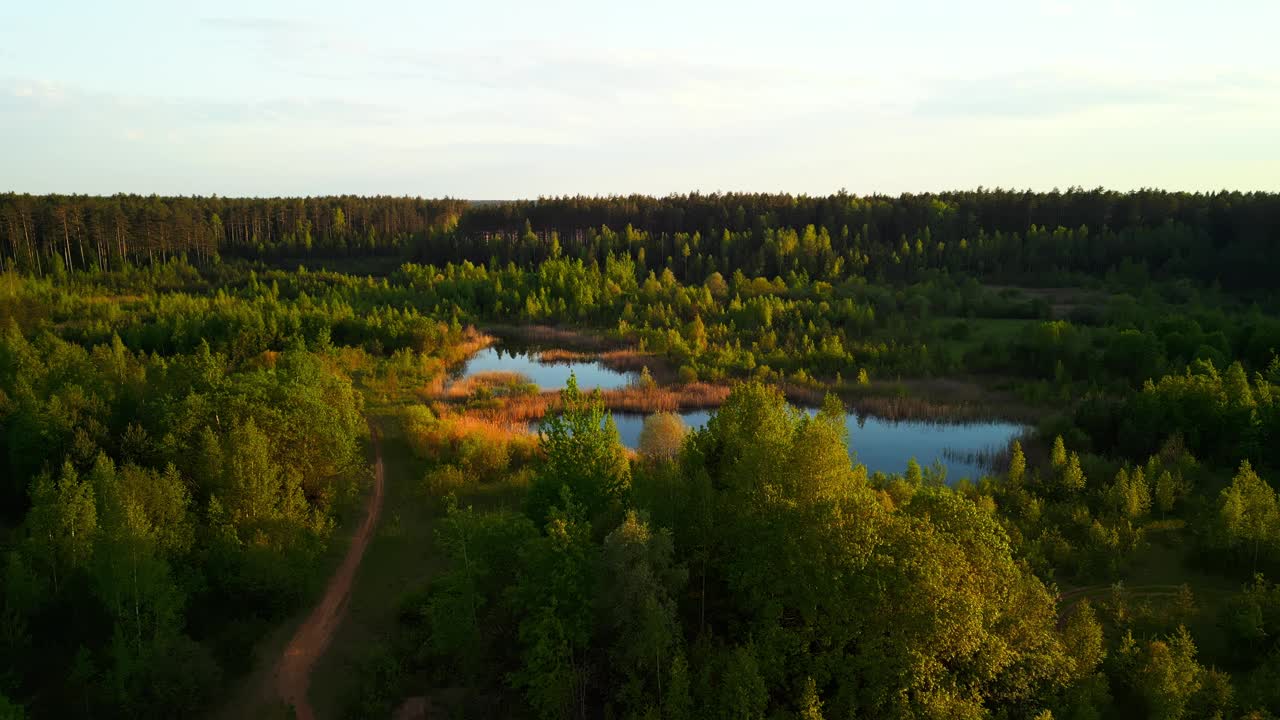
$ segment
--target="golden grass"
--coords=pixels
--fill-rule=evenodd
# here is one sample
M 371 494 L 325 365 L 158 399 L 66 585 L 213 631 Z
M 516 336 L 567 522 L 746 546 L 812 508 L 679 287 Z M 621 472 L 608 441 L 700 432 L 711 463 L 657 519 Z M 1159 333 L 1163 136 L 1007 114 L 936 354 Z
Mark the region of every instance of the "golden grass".
M 643 352 L 633 349 L 621 349 L 600 353 L 596 359 L 603 365 L 611 369 L 622 371 L 639 371 L 646 367 L 655 375 L 666 370 L 667 366 L 665 359 L 651 352 Z
M 497 339 L 468 325 L 464 330 L 464 339 L 459 343 L 442 349 L 441 356 L 447 366 L 459 364 L 481 350 L 497 342 Z
M 533 355 L 538 362 L 545 364 L 584 362 L 597 362 L 604 367 L 621 372 L 638 372 L 646 368 L 656 377 L 666 380 L 675 379 L 664 357 L 651 352 L 643 352 L 632 348 L 628 348 L 597 352 L 588 352 L 558 348 L 539 350 Z
M 471 397 L 477 390 L 482 389 L 490 390 L 528 384 L 532 381 L 527 377 L 519 372 L 496 370 L 479 372 L 451 383 L 441 391 L 437 393 L 437 397 L 453 400 L 464 400 Z
M 510 456 L 520 459 L 529 459 L 536 453 L 537 439 L 529 430 L 527 424 L 486 417 L 474 412 L 459 413 L 437 406 L 436 418 L 432 421 L 405 423 L 403 427 L 407 442 L 417 456 L 424 458 L 447 458 L 455 456 L 464 441 L 479 440 L 486 443 L 505 446 Z
M 646 388 L 633 387 L 600 392 L 606 408 L 612 412 L 643 414 L 719 407 L 729 395 L 730 387 L 707 383 L 692 383 L 684 385 Z M 500 425 L 512 425 L 537 420 L 562 407 L 560 393 L 556 391 L 548 391 L 533 395 L 509 397 L 497 407 L 474 410 L 469 414 Z
M 586 362 L 596 360 L 599 354 L 561 349 L 547 349 L 536 352 L 534 356 L 537 361 L 544 364 L 570 363 L 577 362 Z

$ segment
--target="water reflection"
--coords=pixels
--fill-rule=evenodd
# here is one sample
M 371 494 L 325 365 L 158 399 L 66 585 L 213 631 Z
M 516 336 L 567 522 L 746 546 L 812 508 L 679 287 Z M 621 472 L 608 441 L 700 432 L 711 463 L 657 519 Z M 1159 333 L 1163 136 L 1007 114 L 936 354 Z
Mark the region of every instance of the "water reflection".
M 846 419 L 852 455 L 871 472 L 902 473 L 912 456 L 925 468 L 937 461 L 946 467 L 948 481 L 981 476 L 987 470 L 978 457 L 983 454 L 1003 451 L 1011 440 L 1025 432 L 1025 426 L 1013 422 L 991 421 L 958 424 L 915 421 L 894 421 L 850 412 Z M 581 388 L 616 389 L 626 387 L 635 380 L 637 374 L 612 370 L 594 361 L 542 364 L 528 351 L 495 346 L 482 350 L 465 363 L 455 375 L 459 378 L 490 371 L 505 371 L 523 374 L 545 391 L 563 388 L 572 372 Z M 614 418 L 623 442 L 627 447 L 636 448 L 644 419 L 643 415 L 615 413 Z M 712 410 L 697 410 L 680 413 L 689 428 L 705 426 Z
M 576 377 L 579 388 L 586 389 L 599 388 L 603 390 L 622 388 L 627 386 L 635 380 L 637 374 L 613 370 L 593 361 L 546 364 L 539 362 L 529 351 L 505 349 L 501 346 L 493 346 L 480 351 L 467 361 L 456 374 L 459 379 L 483 372 L 498 371 L 516 372 L 526 376 L 542 390 L 553 390 L 564 388 L 571 373 Z
M 1003 451 L 1011 440 L 1022 434 L 1027 428 L 1021 424 L 999 421 L 956 424 L 915 421 L 892 421 L 877 417 L 848 413 L 846 420 L 850 443 L 850 453 L 858 462 L 867 466 L 869 472 L 902 473 L 912 456 L 924 467 L 938 461 L 947 468 L 947 481 L 952 482 L 965 477 L 976 479 L 988 471 L 976 456 L 994 451 Z M 614 419 L 623 443 L 631 449 L 637 446 L 644 419 L 643 415 L 615 414 Z M 699 428 L 705 425 L 712 411 L 698 410 L 680 414 L 688 428 Z M 807 409 L 810 414 L 816 413 L 816 409 Z

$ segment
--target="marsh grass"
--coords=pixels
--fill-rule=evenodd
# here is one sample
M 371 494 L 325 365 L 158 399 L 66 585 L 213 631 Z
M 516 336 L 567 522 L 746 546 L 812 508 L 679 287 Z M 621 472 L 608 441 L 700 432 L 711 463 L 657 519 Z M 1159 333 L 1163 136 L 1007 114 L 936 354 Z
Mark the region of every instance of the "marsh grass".
M 524 395 L 538 393 L 537 386 L 526 376 L 520 373 L 511 371 L 496 370 L 476 373 L 449 384 L 440 391 L 437 397 L 453 401 L 514 395 Z
M 692 383 L 684 385 L 644 388 L 636 387 L 599 391 L 605 407 L 612 412 L 643 414 L 719 407 L 729 395 L 729 386 L 706 383 Z M 548 391 L 533 395 L 510 396 L 494 407 L 476 408 L 469 414 L 502 427 L 511 427 L 539 419 L 562 408 L 559 391 Z
M 598 354 L 557 348 L 537 351 L 533 354 L 538 363 L 546 364 L 556 364 L 593 361 L 598 358 Z

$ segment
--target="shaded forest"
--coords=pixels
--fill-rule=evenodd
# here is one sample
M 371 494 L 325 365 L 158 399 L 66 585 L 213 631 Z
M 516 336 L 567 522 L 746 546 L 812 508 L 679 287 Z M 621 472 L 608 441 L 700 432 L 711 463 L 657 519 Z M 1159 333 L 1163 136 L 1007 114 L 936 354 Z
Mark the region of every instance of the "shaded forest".
M 991 280 L 1045 284 L 1118 270 L 1192 279 L 1237 289 L 1268 288 L 1280 262 L 1280 197 L 1266 193 L 1187 194 L 1158 191 L 1119 192 L 1073 189 L 1066 192 L 1040 193 L 995 190 L 887 197 L 715 194 L 666 197 L 573 197 L 491 203 L 382 197 L 275 198 L 259 199 L 0 195 L 0 229 L 4 234 L 3 257 L 7 266 L 43 274 L 185 257 L 199 265 L 220 256 L 262 259 L 400 254 L 425 262 L 532 262 L 557 254 L 600 262 L 611 253 L 630 252 L 645 267 L 670 267 L 680 280 L 701 279 L 714 271 L 773 276 L 796 272 L 827 281 L 858 274 L 905 281 L 928 269 L 943 269 Z

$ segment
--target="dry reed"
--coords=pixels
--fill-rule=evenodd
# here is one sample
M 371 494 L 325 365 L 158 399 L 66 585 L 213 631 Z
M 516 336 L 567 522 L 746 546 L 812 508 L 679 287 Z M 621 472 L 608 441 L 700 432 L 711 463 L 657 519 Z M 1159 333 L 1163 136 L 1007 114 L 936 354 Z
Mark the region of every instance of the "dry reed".
M 606 408 L 612 412 L 644 414 L 719 407 L 731 391 L 727 386 L 704 383 L 692 383 L 678 386 L 643 388 L 635 387 L 603 391 L 600 394 Z M 509 397 L 497 407 L 473 410 L 471 414 L 501 425 L 512 425 L 537 420 L 563 407 L 559 391 L 548 391 L 534 395 Z
M 586 362 L 596 360 L 599 356 L 595 353 L 589 353 L 556 348 L 558 349 L 548 349 L 539 351 L 534 354 L 537 362 L 544 364 L 572 363 L 577 362 Z
M 452 400 L 464 400 L 472 397 L 475 392 L 480 389 L 493 390 L 531 384 L 529 378 L 521 373 L 510 371 L 496 370 L 479 372 L 451 383 L 438 392 L 436 396 Z

